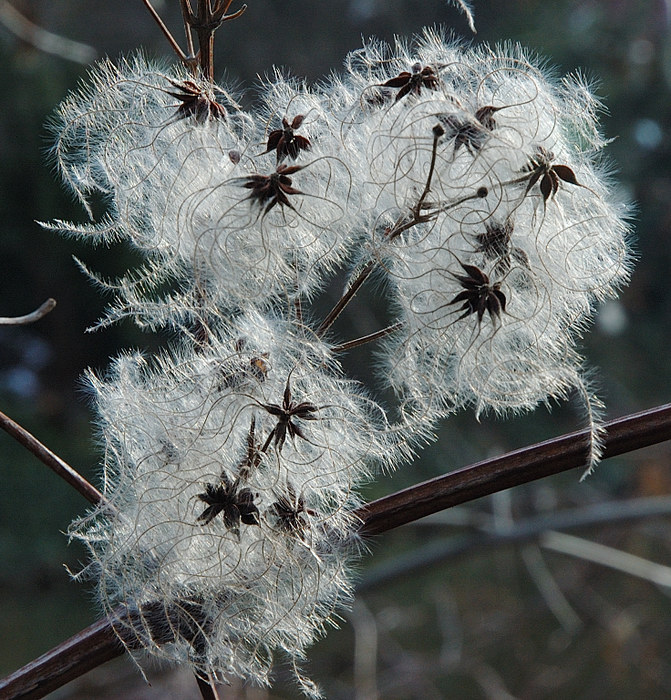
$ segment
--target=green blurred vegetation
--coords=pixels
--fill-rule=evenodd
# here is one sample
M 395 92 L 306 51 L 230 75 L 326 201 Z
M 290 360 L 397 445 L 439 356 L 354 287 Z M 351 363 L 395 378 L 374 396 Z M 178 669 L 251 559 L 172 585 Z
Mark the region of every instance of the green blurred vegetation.
M 607 109 L 603 116 L 604 131 L 614 141 L 607 151 L 624 197 L 634 204 L 638 261 L 630 286 L 603 309 L 585 343 L 589 366 L 596 366 L 609 416 L 615 416 L 668 401 L 671 396 L 671 288 L 666 277 L 671 266 L 671 12 L 665 2 L 612 0 L 476 0 L 477 37 L 470 37 L 464 18 L 439 0 L 341 0 L 334 2 L 251 0 L 244 18 L 220 31 L 217 64 L 228 77 L 248 87 L 275 64 L 314 81 L 338 68 L 346 51 L 360 45 L 360 36 L 412 35 L 425 25 L 444 24 L 466 41 L 519 42 L 547 58 L 559 73 L 580 70 L 595 83 Z M 533 583 L 519 547 L 507 546 L 494 551 L 476 552 L 363 596 L 355 627 L 347 625 L 316 646 L 308 668 L 332 698 L 368 697 L 354 690 L 352 649 L 368 614 L 377 624 L 378 684 L 381 698 L 448 697 L 594 698 L 667 697 L 671 694 L 671 605 L 667 596 L 648 583 L 557 554 L 548 554 L 546 564 L 582 622 L 577 630 L 563 629 Z M 83 219 L 83 213 L 60 188 L 48 157 L 47 115 L 85 73 L 85 67 L 42 53 L 0 26 L 0 60 L 5 82 L 0 97 L 0 243 L 2 258 L 0 316 L 25 314 L 50 296 L 58 300 L 57 310 L 34 326 L 0 328 L 0 407 L 95 483 L 98 459 L 85 390 L 80 379 L 87 366 L 103 370 L 110 357 L 126 346 L 152 349 L 166 339 L 144 336 L 129 324 L 91 334 L 84 332 L 101 314 L 106 301 L 74 265 L 73 254 L 107 278 L 134 262 L 124 248 L 96 249 L 41 231 L 35 220 Z M 11 671 L 96 618 L 89 591 L 69 581 L 63 563 L 76 570 L 84 552 L 67 546 L 63 531 L 86 507 L 81 498 L 5 435 L 0 435 L 0 674 Z M 369 495 L 380 495 L 485 457 L 573 429 L 580 420 L 570 406 L 505 421 L 476 421 L 469 414 L 449 420 L 434 443 L 411 466 L 374 484 Z M 519 518 L 570 505 L 671 492 L 668 446 L 603 464 L 594 478 L 579 486 L 575 475 L 564 475 L 473 506 L 473 510 Z M 15 2 L 36 23 L 112 56 L 142 46 L 151 53 L 166 54 L 167 46 L 138 0 L 116 3 L 87 0 Z M 671 528 L 665 519 L 594 530 L 582 534 L 657 561 L 671 562 Z M 363 569 L 403 556 L 428 540 L 462 532 L 455 524 L 449 528 L 408 528 L 377 540 Z M 363 295 L 350 310 L 360 333 L 379 329 L 382 304 Z M 372 362 L 363 351 L 350 357 L 352 373 L 364 379 Z M 176 34 L 179 27 L 178 0 L 167 0 L 160 9 Z M 111 680 L 107 694 L 98 688 L 96 697 L 124 697 Z M 276 697 L 294 697 L 295 689 L 290 688 Z M 58 697 L 79 697 L 73 688 Z M 244 97 L 253 102 L 253 87 Z

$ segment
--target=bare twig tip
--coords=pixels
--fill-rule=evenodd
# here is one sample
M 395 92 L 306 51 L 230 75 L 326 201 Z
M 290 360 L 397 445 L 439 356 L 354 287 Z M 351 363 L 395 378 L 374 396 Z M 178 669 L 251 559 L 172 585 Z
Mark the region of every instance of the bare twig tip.
M 0 325 L 26 325 L 38 321 L 49 313 L 56 307 L 56 301 L 52 298 L 48 298 L 42 305 L 32 312 L 23 316 L 13 317 L 0 317 Z

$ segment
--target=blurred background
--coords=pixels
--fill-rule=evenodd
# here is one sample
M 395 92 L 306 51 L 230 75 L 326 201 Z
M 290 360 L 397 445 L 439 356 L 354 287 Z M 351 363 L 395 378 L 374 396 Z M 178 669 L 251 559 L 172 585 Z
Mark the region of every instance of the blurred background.
M 671 446 L 664 444 L 603 463 L 593 477 L 581 484 L 576 473 L 561 475 L 461 507 L 375 539 L 360 570 L 360 590 L 353 612 L 312 649 L 306 669 L 331 699 L 470 698 L 671 698 Z M 608 110 L 601 116 L 605 134 L 613 139 L 608 151 L 622 196 L 633 205 L 637 263 L 631 283 L 618 300 L 604 305 L 583 344 L 590 368 L 594 366 L 610 418 L 671 401 L 671 283 L 671 4 L 662 0 L 475 0 L 477 36 L 470 35 L 465 18 L 441 0 L 367 0 L 295 1 L 250 0 L 245 17 L 224 27 L 217 36 L 217 71 L 247 89 L 245 100 L 253 104 L 255 79 L 277 65 L 314 82 L 339 67 L 346 52 L 361 45 L 361 37 L 411 35 L 427 25 L 443 25 L 467 42 L 519 42 L 543 56 L 558 74 L 579 70 L 593 81 Z M 106 300 L 76 268 L 73 255 L 107 278 L 119 274 L 135 260 L 124 247 L 94 249 L 40 230 L 36 222 L 54 219 L 84 220 L 83 213 L 60 187 L 49 158 L 48 115 L 96 59 L 143 48 L 151 55 L 168 55 L 168 46 L 140 0 L 113 3 L 101 0 L 0 0 L 0 66 L 5 85 L 0 92 L 0 316 L 23 315 L 53 296 L 59 306 L 36 325 L 0 327 L 0 407 L 96 484 L 98 456 L 82 374 L 87 367 L 103 369 L 121 347 L 157 348 L 170 338 L 143 335 L 130 323 L 94 333 L 85 332 L 102 314 Z M 64 565 L 76 570 L 86 555 L 63 534 L 71 520 L 85 511 L 85 501 L 3 433 L 0 437 L 0 676 L 12 671 L 97 619 L 91 591 L 70 580 Z M 580 427 L 580 413 L 564 405 L 512 420 L 476 420 L 467 414 L 448 420 L 437 439 L 413 464 L 376 482 L 367 495 L 372 498 L 499 453 Z M 128 659 L 119 659 L 52 694 L 52 698 L 199 698 L 192 676 L 149 667 L 150 688 Z M 293 698 L 298 693 L 280 662 L 273 691 L 229 687 L 221 698 Z M 181 36 L 178 0 L 154 2 L 176 36 Z M 380 300 L 362 297 L 356 301 L 375 331 Z M 352 373 L 365 379 L 370 357 L 351 353 Z

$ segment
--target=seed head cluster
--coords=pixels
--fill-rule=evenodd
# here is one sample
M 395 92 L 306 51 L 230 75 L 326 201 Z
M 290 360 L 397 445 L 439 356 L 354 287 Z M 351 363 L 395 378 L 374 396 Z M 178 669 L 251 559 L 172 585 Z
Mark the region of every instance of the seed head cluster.
M 96 67 L 86 85 L 64 101 L 54 121 L 54 153 L 62 178 L 88 210 L 90 223 L 53 222 L 49 227 L 102 243 L 125 240 L 144 257 L 145 264 L 108 285 L 116 293 L 103 324 L 128 316 L 147 328 L 170 328 L 176 338 L 171 349 L 152 357 L 132 353 L 116 359 L 106 377 L 90 375 L 104 449 L 105 505 L 73 524 L 72 534 L 88 543 L 104 611 L 135 610 L 137 616 L 119 616 L 117 628 L 156 655 L 189 664 L 202 676 L 239 677 L 267 685 L 276 652 L 288 654 L 304 692 L 317 697 L 318 689 L 297 669 L 308 645 L 333 621 L 351 594 L 350 562 L 356 551 L 354 510 L 360 485 L 406 456 L 405 446 L 427 435 L 438 420 L 463 407 L 503 414 L 532 408 L 575 391 L 588 409 L 593 447 L 590 469 L 598 458 L 598 403 L 584 378 L 576 343 L 599 302 L 613 296 L 629 275 L 626 211 L 615 199 L 598 157 L 604 145 L 596 119 L 599 105 L 580 78 L 553 81 L 521 48 L 463 48 L 428 30 L 412 43 L 368 44 L 347 56 L 344 71 L 316 88 L 278 72 L 261 86 L 260 106 L 243 111 L 230 90 L 201 81 L 179 68 L 161 68 L 140 57 Z M 400 409 L 393 420 L 357 383 L 343 376 L 329 324 L 314 323 L 305 309 L 336 270 L 348 266 L 353 287 L 373 265 L 382 277 L 395 331 L 381 342 L 382 383 L 395 389 Z M 103 197 L 108 213 L 96 220 L 90 198 Z

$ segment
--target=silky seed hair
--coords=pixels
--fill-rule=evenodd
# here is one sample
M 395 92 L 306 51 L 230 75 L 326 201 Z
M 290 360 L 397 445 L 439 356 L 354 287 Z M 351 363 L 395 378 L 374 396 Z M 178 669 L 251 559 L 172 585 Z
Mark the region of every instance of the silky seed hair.
M 303 693 L 316 698 L 320 692 L 299 668 L 310 644 L 334 623 L 352 595 L 352 564 L 360 547 L 352 511 L 361 504 L 360 488 L 382 470 L 393 469 L 430 436 L 438 421 L 463 408 L 505 415 L 576 395 L 585 409 L 591 433 L 590 470 L 599 458 L 600 404 L 593 392 L 577 345 L 599 302 L 614 296 L 629 274 L 627 211 L 616 199 L 600 158 L 605 143 L 598 129 L 598 103 L 579 76 L 558 80 L 519 46 L 466 47 L 428 29 L 413 41 L 369 42 L 346 57 L 344 71 L 315 86 L 275 70 L 260 84 L 258 109 L 242 110 L 232 89 L 202 81 L 180 67 L 158 66 L 139 55 L 115 65 L 107 60 L 92 71 L 87 84 L 64 100 L 53 121 L 54 157 L 62 177 L 92 220 L 82 224 L 57 221 L 47 227 L 96 242 L 125 241 L 144 257 L 144 264 L 117 280 L 94 279 L 115 297 L 101 326 L 129 317 L 143 327 L 173 330 L 170 348 L 154 356 L 126 352 L 105 375 L 89 374 L 89 386 L 98 415 L 106 503 L 71 525 L 71 535 L 87 544 L 92 559 L 81 575 L 95 579 L 103 611 L 116 615 L 117 632 L 154 655 L 189 665 L 202 677 L 242 678 L 267 686 L 276 655 L 287 655 Z M 379 332 L 379 385 L 394 389 L 399 411 L 383 407 L 343 373 L 338 356 L 355 338 L 338 346 L 336 319 L 361 284 L 375 274 L 391 317 L 390 331 Z M 342 268 L 349 271 L 341 299 L 321 324 L 308 305 Z M 102 195 L 109 209 L 96 221 L 89 198 Z

